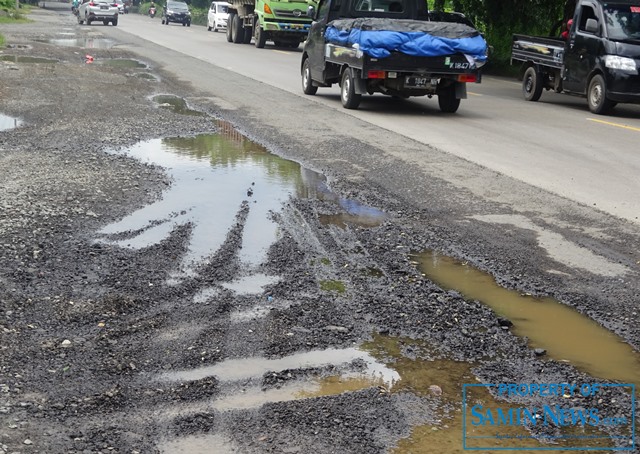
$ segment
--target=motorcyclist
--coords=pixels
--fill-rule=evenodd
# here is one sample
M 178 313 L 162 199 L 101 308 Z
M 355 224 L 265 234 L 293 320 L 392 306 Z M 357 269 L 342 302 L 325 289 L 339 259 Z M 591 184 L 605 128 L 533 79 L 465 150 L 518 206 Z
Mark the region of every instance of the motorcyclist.
M 72 11 L 75 13 L 78 9 L 80 1 L 81 0 L 73 0 L 72 3 Z
M 149 14 L 151 17 L 155 16 L 156 8 L 155 3 L 152 1 L 149 8 Z

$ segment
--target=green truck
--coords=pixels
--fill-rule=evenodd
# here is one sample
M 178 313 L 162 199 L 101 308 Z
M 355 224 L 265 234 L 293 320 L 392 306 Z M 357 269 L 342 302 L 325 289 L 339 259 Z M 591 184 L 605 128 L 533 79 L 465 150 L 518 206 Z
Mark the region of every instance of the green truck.
M 271 41 L 279 47 L 297 48 L 301 42 L 305 41 L 311 25 L 311 19 L 306 15 L 307 1 L 267 0 L 230 0 L 228 23 L 226 36 L 228 42 L 249 44 L 253 37 L 256 48 L 263 48 L 267 41 Z

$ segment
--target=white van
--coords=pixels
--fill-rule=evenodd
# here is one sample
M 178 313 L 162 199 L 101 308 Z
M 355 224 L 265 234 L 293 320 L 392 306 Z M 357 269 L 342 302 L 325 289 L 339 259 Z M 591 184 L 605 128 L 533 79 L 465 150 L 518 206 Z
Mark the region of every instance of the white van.
M 223 2 L 215 1 L 211 3 L 210 8 L 208 12 L 207 23 L 207 30 L 216 32 L 221 29 L 226 31 L 227 25 L 229 3 Z

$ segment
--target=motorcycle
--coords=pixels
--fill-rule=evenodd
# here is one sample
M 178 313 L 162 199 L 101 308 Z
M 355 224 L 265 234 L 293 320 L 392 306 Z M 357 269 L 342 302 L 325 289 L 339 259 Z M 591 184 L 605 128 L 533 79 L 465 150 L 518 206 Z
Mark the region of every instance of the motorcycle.
M 154 7 L 150 7 L 149 10 L 149 16 L 150 18 L 154 18 L 156 14 L 156 8 Z

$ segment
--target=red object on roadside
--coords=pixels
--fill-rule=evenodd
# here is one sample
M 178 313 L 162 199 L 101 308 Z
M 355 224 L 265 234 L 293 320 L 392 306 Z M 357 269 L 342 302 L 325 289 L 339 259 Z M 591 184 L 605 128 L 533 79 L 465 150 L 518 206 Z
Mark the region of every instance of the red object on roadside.
M 94 57 L 90 55 L 86 54 L 88 55 L 85 55 L 86 64 L 87 63 L 92 63 L 94 61 Z

